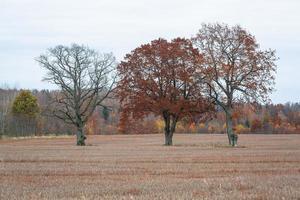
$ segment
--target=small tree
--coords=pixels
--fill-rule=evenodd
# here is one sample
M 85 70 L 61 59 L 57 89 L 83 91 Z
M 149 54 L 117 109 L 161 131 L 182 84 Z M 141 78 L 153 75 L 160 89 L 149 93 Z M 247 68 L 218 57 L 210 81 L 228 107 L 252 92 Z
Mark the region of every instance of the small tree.
M 251 123 L 251 130 L 250 128 L 251 132 L 255 132 L 262 129 L 262 123 L 260 119 L 253 119 Z
M 102 115 L 105 121 L 107 122 L 109 118 L 110 113 L 108 112 L 110 112 L 107 106 L 103 106 L 102 113 Z
M 60 45 L 48 50 L 46 54 L 40 56 L 36 59 L 39 63 L 47 72 L 47 74 L 43 80 L 56 84 L 60 89 L 53 98 L 53 105 L 50 110 L 52 115 L 62 120 L 67 123 L 75 125 L 77 128 L 77 145 L 85 145 L 85 141 L 86 137 L 84 133 L 84 127 L 85 125 L 97 106 L 103 106 L 102 103 L 112 92 L 115 84 L 114 70 L 116 65 L 115 58 L 112 54 L 100 54 L 85 46 L 74 44 L 69 47 Z
M 226 124 L 229 144 L 235 146 L 234 138 L 237 138 L 233 131 L 233 108 L 234 104 L 241 101 L 260 102 L 266 102 L 268 99 L 268 95 L 272 92 L 275 78 L 276 68 L 275 62 L 277 58 L 274 50 L 267 50 L 263 51 L 259 49 L 259 45 L 256 41 L 255 37 L 239 26 L 230 27 L 224 24 L 203 24 L 202 27 L 194 38 L 192 38 L 194 44 L 204 56 L 204 60 L 205 76 L 199 75 L 200 80 L 205 82 L 207 88 L 207 92 L 217 105 L 218 105 L 226 112 Z
M 35 132 L 36 124 L 36 117 L 39 112 L 39 106 L 37 102 L 37 98 L 31 94 L 32 93 L 28 90 L 22 90 L 16 97 L 13 103 L 12 108 L 12 113 L 16 121 L 16 124 L 14 124 L 14 130 L 17 131 L 17 135 L 21 131 L 23 136 L 24 134 L 25 133 L 30 133 Z
M 118 72 L 120 76 L 117 93 L 121 101 L 122 111 L 128 116 L 131 112 L 134 118 L 139 118 L 151 113 L 161 116 L 163 118 L 165 126 L 164 130 L 165 134 L 165 145 L 172 145 L 172 139 L 177 123 L 182 117 L 191 115 L 193 113 L 205 113 L 210 107 L 207 101 L 202 95 L 201 90 L 201 85 L 192 77 L 196 73 L 197 67 L 203 61 L 202 56 L 197 49 L 193 48 L 192 43 L 186 39 L 178 38 L 169 42 L 163 39 L 154 40 L 149 44 L 142 45 L 134 50 L 129 54 L 127 54 L 125 58 L 118 67 Z
M 22 90 L 15 99 L 13 103 L 12 110 L 13 113 L 16 114 L 24 115 L 30 117 L 35 117 L 39 112 L 39 107 L 37 102 L 37 98 L 31 94 L 32 93 L 28 90 Z

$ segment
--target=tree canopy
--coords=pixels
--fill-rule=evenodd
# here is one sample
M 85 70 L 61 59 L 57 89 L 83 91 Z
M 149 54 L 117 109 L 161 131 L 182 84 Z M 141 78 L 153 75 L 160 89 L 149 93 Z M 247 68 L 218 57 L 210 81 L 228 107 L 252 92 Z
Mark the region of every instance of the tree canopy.
M 138 118 L 151 113 L 163 117 L 165 124 L 165 145 L 172 145 L 172 137 L 176 127 L 176 123 L 183 117 L 189 116 L 193 113 L 203 113 L 210 109 L 208 101 L 202 94 L 201 82 L 192 77 L 197 72 L 198 68 L 203 62 L 203 57 L 196 48 L 194 48 L 190 40 L 181 38 L 176 38 L 169 42 L 161 38 L 151 42 L 150 44 L 145 44 L 135 49 L 129 54 L 128 53 L 118 67 L 118 72 L 120 77 L 120 81 L 118 85 L 118 93 L 122 106 L 123 112 L 132 113 L 134 117 Z
M 35 117 L 39 112 L 39 106 L 37 102 L 37 98 L 33 95 L 31 93 L 29 90 L 22 90 L 16 97 L 13 103 L 12 107 L 12 111 L 14 114 L 26 116 L 31 117 Z

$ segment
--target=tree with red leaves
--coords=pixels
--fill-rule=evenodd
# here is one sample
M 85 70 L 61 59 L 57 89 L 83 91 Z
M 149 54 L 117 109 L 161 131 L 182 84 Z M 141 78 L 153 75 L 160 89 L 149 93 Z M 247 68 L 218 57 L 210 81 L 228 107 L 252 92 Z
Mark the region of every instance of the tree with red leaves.
M 239 26 L 230 27 L 224 24 L 203 24 L 197 35 L 192 40 L 194 44 L 204 56 L 204 64 L 205 76 L 198 77 L 206 83 L 207 92 L 217 105 L 223 108 L 226 114 L 226 125 L 229 142 L 232 146 L 236 146 L 237 137 L 233 131 L 233 105 L 237 102 L 245 101 L 256 102 L 267 102 L 269 94 L 273 91 L 276 70 L 276 66 L 275 62 L 277 58 L 274 50 L 260 50 L 259 45 L 254 36 Z
M 203 57 L 188 39 L 177 38 L 169 42 L 164 39 L 158 39 L 153 41 L 149 44 L 142 45 L 125 56 L 124 60 L 119 64 L 118 69 L 120 80 L 117 89 L 117 93 L 120 99 L 123 112 L 128 112 L 135 118 L 140 118 L 151 113 L 161 116 L 164 120 L 165 126 L 164 130 L 165 134 L 165 145 L 172 145 L 173 132 L 175 132 L 176 124 L 182 117 L 186 117 L 196 113 L 206 113 L 211 107 L 208 101 L 201 93 L 202 89 L 201 81 L 194 80 L 194 75 L 200 67 L 203 61 Z

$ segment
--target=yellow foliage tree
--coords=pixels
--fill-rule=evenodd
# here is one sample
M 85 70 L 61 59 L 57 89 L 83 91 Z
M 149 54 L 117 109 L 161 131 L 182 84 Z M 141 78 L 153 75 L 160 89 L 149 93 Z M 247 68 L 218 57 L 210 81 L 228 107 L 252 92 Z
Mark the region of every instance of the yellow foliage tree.
M 162 119 L 158 119 L 155 121 L 155 125 L 159 133 L 160 132 L 164 132 L 164 121 Z
M 234 127 L 236 133 L 239 134 L 249 131 L 249 128 L 248 128 L 241 124 L 239 124 Z

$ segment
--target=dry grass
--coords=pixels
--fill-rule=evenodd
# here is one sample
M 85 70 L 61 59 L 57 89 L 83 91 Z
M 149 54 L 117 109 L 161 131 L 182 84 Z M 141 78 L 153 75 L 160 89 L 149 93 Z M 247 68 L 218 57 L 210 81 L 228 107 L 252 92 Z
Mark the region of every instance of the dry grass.
M 150 199 L 266 199 L 300 199 L 300 135 L 240 135 L 240 148 L 228 148 L 225 135 L 175 135 L 174 140 L 175 144 L 172 148 L 163 146 L 163 135 L 133 135 L 127 136 L 119 135 L 117 136 L 89 136 L 87 142 L 91 145 L 84 147 L 74 146 L 75 138 L 38 138 L 19 140 L 10 140 L 6 139 L 0 141 L 0 199 Z

